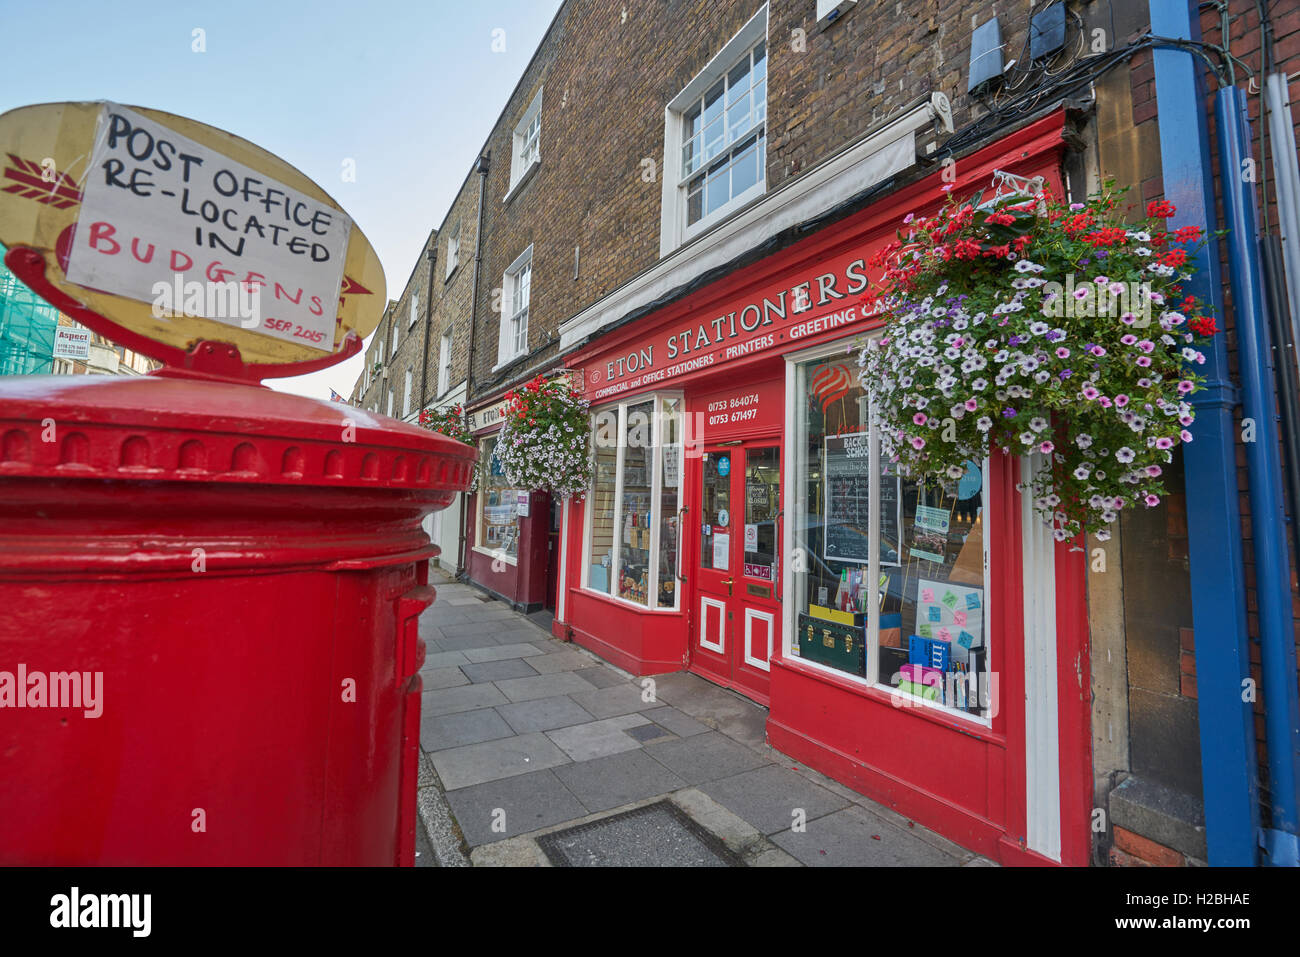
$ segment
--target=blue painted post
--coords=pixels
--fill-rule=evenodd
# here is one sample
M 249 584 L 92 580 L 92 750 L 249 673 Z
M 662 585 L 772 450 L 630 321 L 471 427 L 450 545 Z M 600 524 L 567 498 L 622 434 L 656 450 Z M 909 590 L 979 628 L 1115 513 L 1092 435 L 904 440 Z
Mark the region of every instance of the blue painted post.
M 1209 864 L 1247 867 L 1256 864 L 1259 818 L 1254 726 L 1250 705 L 1243 701 L 1243 683 L 1249 676 L 1244 574 L 1232 411 L 1237 397 L 1229 380 L 1225 342 L 1221 334 L 1205 349 L 1207 389 L 1195 395 L 1194 441 L 1184 447 L 1185 486 L 1189 526 L 1190 569 L 1196 661 L 1204 807 Z M 1153 53 L 1164 194 L 1179 210 L 1170 227 L 1197 225 L 1209 231 L 1215 229 L 1215 206 L 1202 62 L 1191 53 L 1159 48 Z M 1169 38 L 1200 39 L 1195 0 L 1150 0 L 1152 33 Z M 1213 305 L 1215 315 L 1224 315 L 1218 242 L 1210 242 L 1193 260 L 1197 270 L 1186 291 Z
M 1254 177 L 1245 176 L 1251 141 L 1244 92 L 1234 87 L 1220 90 L 1215 101 L 1222 185 L 1242 389 L 1243 418 L 1255 423 L 1253 440 L 1245 445 L 1248 468 L 1265 717 L 1268 752 L 1271 825 L 1264 833 L 1265 863 L 1295 867 L 1300 861 L 1297 835 L 1300 831 L 1300 794 L 1297 790 L 1296 758 L 1300 745 L 1300 697 L 1296 686 L 1297 667 L 1292 623 L 1287 528 L 1282 496 L 1279 430 L 1270 331 L 1265 313 L 1259 252 Z

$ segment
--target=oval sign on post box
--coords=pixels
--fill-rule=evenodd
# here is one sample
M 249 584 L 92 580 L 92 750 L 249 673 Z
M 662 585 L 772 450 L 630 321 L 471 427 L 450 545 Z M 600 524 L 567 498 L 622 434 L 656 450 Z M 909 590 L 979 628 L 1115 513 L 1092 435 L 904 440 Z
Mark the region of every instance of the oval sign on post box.
M 90 102 L 34 105 L 0 115 L 0 241 L 10 250 L 5 263 L 40 294 L 102 335 L 172 366 L 249 379 L 295 375 L 333 364 L 360 350 L 361 342 L 378 324 L 387 302 L 383 270 L 370 243 L 338 204 L 321 188 L 282 159 L 226 131 L 156 110 Z

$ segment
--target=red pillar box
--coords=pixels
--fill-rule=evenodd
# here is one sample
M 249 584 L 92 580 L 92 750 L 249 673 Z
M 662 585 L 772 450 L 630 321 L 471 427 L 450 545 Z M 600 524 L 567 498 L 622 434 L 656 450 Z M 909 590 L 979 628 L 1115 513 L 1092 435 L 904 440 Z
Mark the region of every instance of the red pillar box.
M 460 443 L 352 408 L 245 386 L 176 380 L 41 377 L 0 383 L 0 658 L 0 672 L 26 676 L 19 706 L 6 701 L 0 715 L 0 864 L 412 864 L 422 644 L 415 618 L 435 597 L 426 583 L 427 559 L 437 552 L 419 526 L 424 514 L 447 505 L 468 478 L 474 452 Z
M 387 303 L 383 273 L 369 241 L 324 191 L 283 161 L 228 133 L 155 111 L 86 102 L 26 108 L 0 116 L 0 156 L 9 156 L 25 189 L 0 193 L 0 234 L 9 268 L 38 294 L 87 327 L 165 365 L 144 378 L 38 377 L 0 381 L 0 864 L 167 864 L 412 865 L 422 662 L 417 616 L 434 599 L 426 564 L 436 552 L 420 523 L 468 485 L 476 453 L 467 445 L 351 406 L 270 392 L 258 380 L 313 371 L 356 354 Z M 43 178 L 29 157 L 52 157 L 56 176 Z

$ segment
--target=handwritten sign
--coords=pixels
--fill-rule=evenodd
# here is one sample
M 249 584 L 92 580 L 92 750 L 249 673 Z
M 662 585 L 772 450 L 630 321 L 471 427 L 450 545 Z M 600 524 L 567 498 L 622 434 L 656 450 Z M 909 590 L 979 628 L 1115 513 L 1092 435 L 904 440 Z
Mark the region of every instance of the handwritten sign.
M 99 117 L 84 193 L 69 254 L 67 277 L 73 284 L 153 304 L 163 298 L 177 315 L 197 315 L 328 352 L 333 346 L 337 306 L 352 223 L 345 213 L 126 107 L 105 103 Z M 254 315 L 232 307 L 227 297 L 218 308 L 204 291 L 215 284 L 257 289 L 258 305 Z M 201 289 L 197 301 L 190 294 L 193 282 Z M 179 303 L 170 288 L 181 292 Z

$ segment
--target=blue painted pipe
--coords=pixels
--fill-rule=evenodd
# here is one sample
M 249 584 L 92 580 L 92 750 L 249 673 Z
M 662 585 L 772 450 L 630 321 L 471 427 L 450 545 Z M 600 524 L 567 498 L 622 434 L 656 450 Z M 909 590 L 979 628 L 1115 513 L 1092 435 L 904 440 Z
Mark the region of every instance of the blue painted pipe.
M 1242 701 L 1242 681 L 1250 677 L 1246 617 L 1245 586 L 1232 413 L 1238 398 L 1231 382 L 1224 336 L 1218 335 L 1204 350 L 1208 361 L 1200 369 L 1207 386 L 1191 398 L 1197 416 L 1191 430 L 1195 440 L 1183 448 L 1189 544 L 1189 562 L 1198 692 L 1197 703 L 1208 860 L 1214 866 L 1253 866 L 1257 861 L 1259 810 L 1255 733 L 1251 706 Z M 1193 225 L 1212 231 L 1216 229 L 1215 199 L 1202 64 L 1192 53 L 1158 48 L 1153 52 L 1164 194 L 1179 210 L 1170 227 Z M 1200 40 L 1195 0 L 1150 0 L 1152 32 L 1160 36 Z M 1185 289 L 1224 315 L 1218 243 L 1213 240 L 1191 256 L 1196 271 Z
M 1253 176 L 1245 175 L 1251 160 L 1249 125 L 1244 92 L 1231 86 L 1216 93 L 1215 109 L 1230 272 L 1242 389 L 1243 419 L 1254 420 L 1255 440 L 1245 443 L 1256 577 L 1256 583 L 1272 817 L 1272 827 L 1264 832 L 1265 863 L 1286 866 L 1300 865 L 1300 793 L 1297 789 L 1297 758 L 1300 754 L 1300 698 L 1291 611 L 1289 561 L 1282 493 L 1278 418 L 1275 403 L 1271 337 L 1264 304 Z

